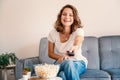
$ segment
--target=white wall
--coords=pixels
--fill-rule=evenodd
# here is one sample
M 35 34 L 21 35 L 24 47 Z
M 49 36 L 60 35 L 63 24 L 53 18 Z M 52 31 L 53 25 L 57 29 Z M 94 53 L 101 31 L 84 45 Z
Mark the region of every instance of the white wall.
M 78 11 L 79 11 L 79 15 L 83 23 L 86 37 L 87 36 L 95 36 L 97 37 L 107 35 L 120 35 L 120 0 L 0 0 L 0 54 L 4 52 L 15 52 L 18 57 L 21 58 L 25 58 L 35 56 L 37 56 L 39 51 L 39 42 L 41 38 L 47 36 L 50 30 L 52 29 L 58 13 L 61 8 L 66 4 L 72 4 L 77 7 Z

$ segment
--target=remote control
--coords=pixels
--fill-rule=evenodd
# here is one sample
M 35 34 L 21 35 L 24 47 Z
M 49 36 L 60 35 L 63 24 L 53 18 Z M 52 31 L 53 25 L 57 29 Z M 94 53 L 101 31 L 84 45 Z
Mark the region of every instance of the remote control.
M 74 56 L 73 50 L 72 52 L 68 51 L 67 50 L 67 54 L 70 56 Z

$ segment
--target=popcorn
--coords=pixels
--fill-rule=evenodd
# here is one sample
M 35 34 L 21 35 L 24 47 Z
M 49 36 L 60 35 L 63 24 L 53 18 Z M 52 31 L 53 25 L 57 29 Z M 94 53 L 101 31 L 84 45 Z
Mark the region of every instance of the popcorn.
M 35 68 L 36 75 L 42 78 L 52 78 L 56 77 L 59 70 L 59 65 L 49 64 L 43 64 L 39 65 L 36 65 Z

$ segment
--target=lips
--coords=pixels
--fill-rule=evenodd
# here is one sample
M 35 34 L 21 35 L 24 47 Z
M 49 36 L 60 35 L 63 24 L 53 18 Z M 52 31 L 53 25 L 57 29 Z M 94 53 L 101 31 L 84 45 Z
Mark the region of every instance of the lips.
M 64 22 L 72 22 L 69 20 L 64 20 Z

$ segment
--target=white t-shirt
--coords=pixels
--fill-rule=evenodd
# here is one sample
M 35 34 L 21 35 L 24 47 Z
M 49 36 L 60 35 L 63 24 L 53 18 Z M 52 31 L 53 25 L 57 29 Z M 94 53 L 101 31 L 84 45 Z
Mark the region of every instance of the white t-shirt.
M 84 30 L 82 28 L 78 28 L 77 30 L 70 35 L 69 39 L 65 42 L 61 42 L 59 32 L 56 31 L 56 29 L 51 30 L 48 36 L 48 40 L 53 43 L 55 44 L 55 51 L 54 49 L 55 53 L 56 53 L 60 55 L 63 55 L 67 52 L 65 51 L 69 51 L 73 46 L 75 37 L 78 35 L 80 35 L 84 37 Z M 79 49 L 77 53 L 77 58 L 74 60 L 83 60 L 86 64 L 86 66 L 88 62 L 87 59 L 83 56 L 82 55 L 82 49 L 81 51 L 82 42 L 79 47 Z

